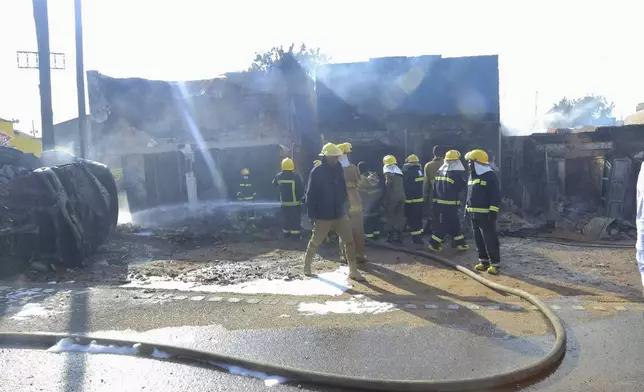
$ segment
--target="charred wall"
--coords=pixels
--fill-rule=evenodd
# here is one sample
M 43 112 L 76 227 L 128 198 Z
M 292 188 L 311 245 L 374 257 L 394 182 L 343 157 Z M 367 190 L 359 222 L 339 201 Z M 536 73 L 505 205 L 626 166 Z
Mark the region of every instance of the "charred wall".
M 499 168 L 501 164 L 498 75 L 498 56 L 488 56 L 453 58 L 442 58 L 438 56 L 422 56 L 373 59 L 366 63 L 334 64 L 324 67 L 318 72 L 317 89 L 319 129 L 325 140 L 337 142 L 350 140 L 354 145 L 354 160 L 364 160 L 379 165 L 383 153 L 396 155 L 399 161 L 412 153 L 418 154 L 424 162 L 431 159 L 433 145 L 440 144 L 464 151 L 475 148 L 482 148 L 489 152 L 490 160 Z

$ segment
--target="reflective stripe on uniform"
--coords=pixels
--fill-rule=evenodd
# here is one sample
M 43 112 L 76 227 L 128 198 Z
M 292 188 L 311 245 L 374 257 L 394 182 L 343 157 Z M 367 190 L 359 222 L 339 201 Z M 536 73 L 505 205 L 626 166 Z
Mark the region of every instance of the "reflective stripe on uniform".
M 373 234 L 378 235 L 380 234 L 380 231 L 377 230 L 373 232 Z
M 483 180 L 479 179 L 476 179 L 468 181 L 468 185 L 481 184 L 479 185 L 486 186 L 487 184 L 487 182 Z
M 442 239 L 436 236 L 437 235 L 432 235 L 431 238 L 437 242 L 440 243 L 442 243 Z
M 297 206 L 302 204 L 301 201 L 295 201 L 293 202 L 282 202 L 281 205 L 284 206 Z
M 462 203 L 459 201 L 449 200 L 445 200 L 433 198 L 433 202 L 440 204 L 449 205 L 458 205 Z
M 489 209 L 491 211 L 496 212 L 498 213 L 499 211 L 499 207 L 495 206 L 490 206 Z
M 435 176 L 435 180 L 440 181 L 446 181 L 452 184 L 453 184 L 456 182 L 451 178 L 443 176 L 437 176 L 436 178 Z
M 468 212 L 481 213 L 489 213 L 489 208 L 480 208 L 466 207 L 466 211 Z
M 282 231 L 284 234 L 288 234 L 289 232 L 290 231 L 286 229 L 282 229 Z
M 416 179 L 415 177 L 415 182 L 423 182 L 424 180 L 424 178 L 422 177 L 417 177 Z
M 254 200 L 254 196 L 250 196 L 248 197 L 238 197 L 237 200 Z
M 421 230 L 413 231 L 409 234 L 414 235 L 419 235 L 423 233 L 423 229 L 419 229 Z
M 456 240 L 454 241 L 464 239 L 464 235 L 460 235 L 453 237 L 453 240 Z
M 365 237 L 370 238 L 374 238 L 375 236 L 376 235 L 372 233 L 370 234 L 365 234 Z
M 301 233 L 300 230 L 291 230 L 290 233 L 293 234 L 299 234 Z
M 239 186 L 244 187 L 250 187 L 253 185 L 249 183 L 240 183 Z
M 424 198 L 418 198 L 416 199 L 409 199 L 405 200 L 405 203 L 409 204 L 414 203 L 420 203 L 424 201 Z
M 291 186 L 292 196 L 292 200 L 295 201 L 296 201 L 295 186 L 295 180 L 277 180 L 278 184 L 290 184 Z

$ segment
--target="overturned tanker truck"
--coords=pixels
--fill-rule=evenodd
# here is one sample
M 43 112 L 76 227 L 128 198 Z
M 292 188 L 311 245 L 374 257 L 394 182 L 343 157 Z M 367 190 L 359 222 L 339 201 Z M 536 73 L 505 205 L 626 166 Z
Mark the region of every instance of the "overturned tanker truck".
M 116 183 L 108 167 L 100 163 L 79 158 L 63 151 L 44 151 L 40 158 L 10 147 L 0 145 L 0 274 L 14 273 L 35 263 L 55 270 L 64 267 L 76 267 L 84 265 L 89 256 L 106 241 L 116 226 L 118 217 L 118 197 Z

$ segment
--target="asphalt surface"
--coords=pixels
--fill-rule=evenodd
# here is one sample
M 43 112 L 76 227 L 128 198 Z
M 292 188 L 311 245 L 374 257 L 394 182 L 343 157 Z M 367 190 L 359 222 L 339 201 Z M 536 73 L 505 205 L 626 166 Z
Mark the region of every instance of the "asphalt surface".
M 515 368 L 536 361 L 550 349 L 553 338 L 539 314 L 524 305 L 490 306 L 485 302 L 467 307 L 436 301 L 430 310 L 422 306 L 401 308 L 379 314 L 331 314 L 310 316 L 300 311 L 299 304 L 312 301 L 323 303 L 325 299 L 266 297 L 229 302 L 227 297 L 213 301 L 207 296 L 155 293 L 109 288 L 84 288 L 71 285 L 34 291 L 5 288 L 0 310 L 0 330 L 69 332 L 185 346 L 314 370 L 365 377 L 405 379 L 448 379 L 486 375 Z M 230 374 L 226 371 L 151 359 L 102 354 L 54 353 L 28 348 L 2 347 L 0 351 L 0 363 L 3 373 L 1 390 L 40 391 L 242 391 L 335 390 L 329 388 L 291 383 L 267 388 L 262 380 Z M 583 303 L 572 297 L 550 303 L 566 322 L 569 335 L 567 355 L 558 370 L 544 379 L 512 388 L 539 391 L 640 391 L 644 378 L 638 360 L 644 350 L 641 304 Z

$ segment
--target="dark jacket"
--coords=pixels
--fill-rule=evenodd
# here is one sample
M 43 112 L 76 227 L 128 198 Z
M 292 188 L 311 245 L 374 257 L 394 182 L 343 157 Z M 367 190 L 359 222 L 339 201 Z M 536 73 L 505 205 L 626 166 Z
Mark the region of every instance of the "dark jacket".
M 304 196 L 304 189 L 301 177 L 296 173 L 292 171 L 282 171 L 273 179 L 272 183 L 274 187 L 279 187 L 280 195 L 280 200 L 283 206 L 291 206 L 300 205 Z
M 484 214 L 487 215 L 491 210 L 498 213 L 501 201 L 498 178 L 494 171 L 489 171 L 479 176 L 471 172 L 468 184 L 468 193 L 466 205 L 467 212 L 474 217 L 480 216 Z
M 433 197 L 433 202 L 435 203 L 449 205 L 455 205 L 460 204 L 461 192 L 465 190 L 467 185 L 464 177 L 466 172 L 464 170 L 460 171 L 452 170 L 439 170 L 434 178 Z
M 238 189 L 237 194 L 237 200 L 254 200 L 256 194 L 253 187 L 250 177 L 244 178 L 244 176 L 240 176 Z
M 313 220 L 334 220 L 339 219 L 348 214 L 349 208 L 349 203 L 347 189 L 341 164 L 330 165 L 324 162 L 320 166 L 314 167 L 309 176 L 309 180 L 306 192 L 306 198 L 308 214 L 309 218 Z
M 423 183 L 424 179 L 423 170 L 420 164 L 410 163 L 403 164 L 404 188 L 406 199 L 406 203 L 414 203 L 423 202 Z

